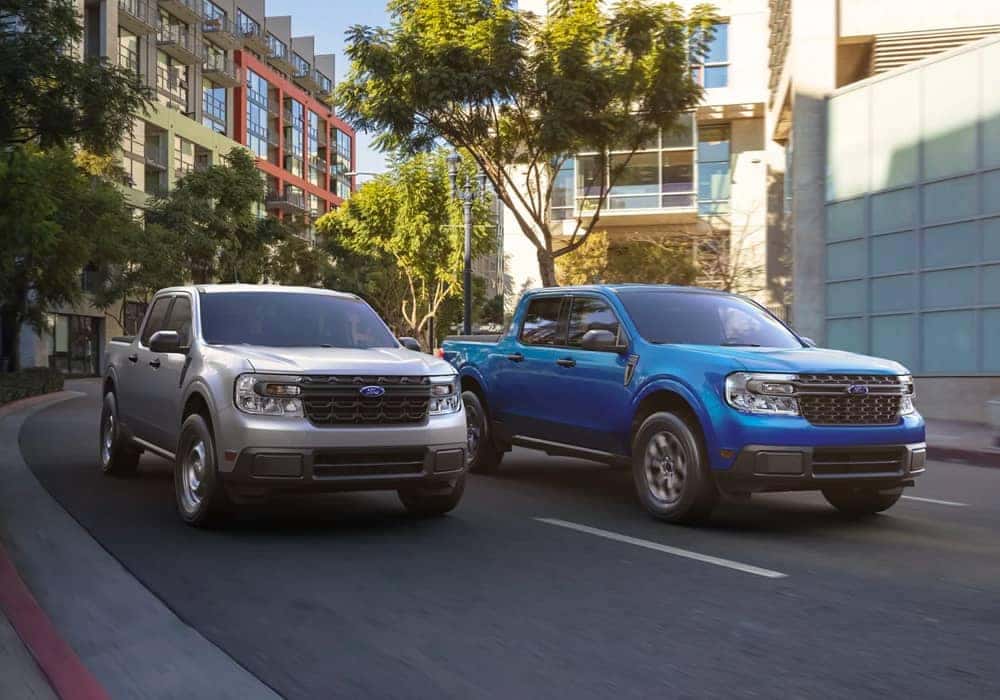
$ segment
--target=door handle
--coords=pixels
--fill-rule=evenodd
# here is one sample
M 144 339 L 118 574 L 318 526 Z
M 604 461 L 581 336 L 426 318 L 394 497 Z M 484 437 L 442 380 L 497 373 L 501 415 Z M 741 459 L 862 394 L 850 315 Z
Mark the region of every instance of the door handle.
M 159 358 L 155 358 L 149 362 L 149 365 L 154 368 L 158 368 L 161 366 L 161 362 Z
M 516 363 L 523 362 L 524 358 L 523 354 L 519 353 L 506 354 L 506 358 L 511 361 Z
M 556 360 L 557 364 L 563 367 L 573 367 L 577 364 L 575 360 L 571 358 L 563 358 Z
M 127 358 L 129 362 L 133 363 L 137 363 L 138 359 L 138 355 L 136 354 L 132 354 L 127 357 Z

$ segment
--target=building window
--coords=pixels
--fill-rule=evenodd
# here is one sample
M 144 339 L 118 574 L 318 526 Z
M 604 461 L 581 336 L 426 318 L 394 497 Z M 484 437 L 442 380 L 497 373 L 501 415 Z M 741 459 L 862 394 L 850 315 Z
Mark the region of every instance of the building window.
M 683 114 L 674 129 L 660 134 L 645 143 L 629 158 L 630 150 L 611 150 L 603 160 L 598 153 L 582 153 L 575 159 L 576 205 L 578 211 L 594 210 L 601 195 L 613 178 L 614 182 L 603 208 L 610 210 L 655 209 L 664 208 L 691 208 L 694 204 L 695 187 L 694 172 L 695 134 L 693 114 Z M 559 199 L 559 213 L 562 218 L 571 218 L 567 202 Z M 563 184 L 569 177 L 560 172 Z M 556 200 L 553 194 L 553 208 Z
M 176 62 L 176 60 L 162 51 L 157 51 L 156 84 L 159 100 L 165 104 L 174 106 L 179 109 L 186 110 L 188 96 L 187 67 Z
M 554 178 L 551 202 L 551 220 L 574 219 L 574 180 L 575 160 L 571 158 L 566 158 Z
M 58 314 L 51 314 L 48 319 L 50 331 L 49 348 L 49 368 L 71 375 L 93 376 L 98 374 L 98 367 L 100 332 L 100 319 L 86 316 Z
M 259 36 L 261 32 L 260 24 L 255 20 L 241 10 L 237 8 L 237 29 L 243 37 Z
M 729 213 L 730 181 L 730 128 L 728 124 L 704 126 L 699 129 L 697 155 L 698 183 L 698 203 L 699 213 L 705 215 Z
M 307 155 L 309 175 L 308 179 L 311 184 L 322 188 L 325 184 L 326 159 L 325 153 L 321 154 L 320 147 L 325 144 L 321 143 L 320 134 L 325 131 L 326 125 L 315 112 L 309 111 L 308 115 L 309 119 L 307 133 Z
M 352 148 L 352 139 L 350 135 L 338 129 L 334 129 L 336 145 L 330 167 L 331 178 L 330 183 L 330 191 L 335 193 L 339 198 L 346 199 L 351 195 L 350 178 L 347 174 L 352 168 L 351 152 Z
M 288 52 L 286 44 L 271 33 L 267 33 L 267 42 L 270 53 L 278 58 L 285 59 Z
M 247 70 L 247 146 L 258 158 L 267 159 L 268 155 L 268 84 L 266 80 L 251 70 Z
M 292 56 L 292 64 L 295 70 L 295 75 L 307 75 L 311 69 L 310 63 L 297 53 L 293 51 Z
M 130 32 L 119 27 L 118 33 L 119 37 L 119 65 L 123 68 L 131 72 L 138 73 L 140 69 L 138 47 L 138 37 Z
M 175 134 L 174 139 L 174 167 L 175 177 L 180 178 L 184 176 L 195 169 L 195 143 Z
M 203 6 L 202 13 L 206 20 L 220 20 L 224 26 L 227 15 L 223 9 L 210 0 L 203 0 Z
M 728 23 L 720 23 L 715 25 L 714 35 L 704 56 L 692 56 L 692 73 L 694 80 L 707 89 L 728 87 L 729 56 L 728 49 Z
M 203 121 L 204 125 L 219 133 L 225 134 L 227 117 L 226 102 L 226 89 L 213 83 L 207 79 L 203 79 Z
M 304 106 L 295 99 L 285 99 L 285 160 L 284 169 L 298 177 L 303 177 L 304 143 L 305 139 L 304 126 Z

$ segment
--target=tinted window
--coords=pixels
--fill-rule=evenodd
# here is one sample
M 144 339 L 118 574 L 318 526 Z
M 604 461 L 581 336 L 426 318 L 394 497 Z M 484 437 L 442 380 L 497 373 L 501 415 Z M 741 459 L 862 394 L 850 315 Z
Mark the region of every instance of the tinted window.
M 589 297 L 576 297 L 573 301 L 569 321 L 568 344 L 572 346 L 580 346 L 584 334 L 591 330 L 607 330 L 618 336 L 619 324 L 617 319 L 609 305 L 601 299 Z
M 400 347 L 383 322 L 367 304 L 359 300 L 320 294 L 283 292 L 204 293 L 200 296 L 202 332 L 206 343 L 232 345 L 245 344 L 278 347 L 326 347 L 345 348 Z
M 795 336 L 776 319 L 753 304 L 737 297 L 703 293 L 639 290 L 621 290 L 620 297 L 641 335 L 652 343 L 775 347 L 773 348 L 798 348 L 802 346 Z
M 148 346 L 148 341 L 152 334 L 163 329 L 163 324 L 173 297 L 161 297 L 155 301 L 148 317 L 141 336 L 140 341 L 142 345 Z
M 521 341 L 526 344 L 537 345 L 554 345 L 561 344 L 561 338 L 559 332 L 559 319 L 562 302 L 562 297 L 544 297 L 530 300 L 521 332 Z
M 189 298 L 185 296 L 178 296 L 170 312 L 169 319 L 162 329 L 177 331 L 179 336 L 181 347 L 189 347 L 191 336 L 191 322 L 192 318 L 191 309 L 191 303 Z

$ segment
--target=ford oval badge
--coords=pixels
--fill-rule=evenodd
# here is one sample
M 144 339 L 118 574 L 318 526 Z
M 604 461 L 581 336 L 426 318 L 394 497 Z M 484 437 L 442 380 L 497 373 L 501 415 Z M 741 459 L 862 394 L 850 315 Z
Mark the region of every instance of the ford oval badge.
M 859 384 L 849 385 L 846 390 L 848 394 L 857 395 L 865 395 L 869 393 L 869 388 L 867 385 Z
M 384 388 L 380 386 L 370 385 L 360 388 L 360 394 L 367 398 L 377 398 L 383 396 L 385 392 Z

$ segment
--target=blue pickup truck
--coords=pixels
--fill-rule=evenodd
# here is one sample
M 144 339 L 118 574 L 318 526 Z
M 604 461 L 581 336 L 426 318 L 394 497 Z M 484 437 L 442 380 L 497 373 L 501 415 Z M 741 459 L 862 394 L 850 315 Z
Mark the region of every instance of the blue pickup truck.
M 735 295 L 696 288 L 632 284 L 541 289 L 524 294 L 507 331 L 499 336 L 454 336 L 443 343 L 443 355 L 459 370 L 466 409 L 471 471 L 492 472 L 513 445 L 631 467 L 639 500 L 653 516 L 671 522 L 691 522 L 707 517 L 722 496 L 745 499 L 755 492 L 820 490 L 834 507 L 855 515 L 887 510 L 926 468 L 925 422 L 915 410 L 913 379 L 904 367 L 893 361 L 815 347 L 755 302 Z

